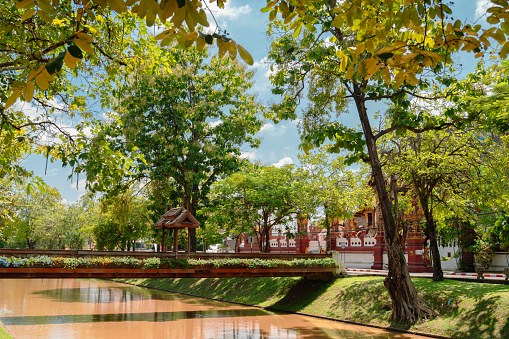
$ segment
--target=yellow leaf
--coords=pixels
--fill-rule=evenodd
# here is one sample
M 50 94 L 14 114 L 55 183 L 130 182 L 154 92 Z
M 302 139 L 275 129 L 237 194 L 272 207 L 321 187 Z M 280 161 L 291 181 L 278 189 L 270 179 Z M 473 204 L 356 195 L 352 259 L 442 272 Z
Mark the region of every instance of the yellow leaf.
M 229 43 L 228 49 L 229 55 L 232 60 L 235 60 L 237 55 L 237 45 L 235 41 L 231 40 Z
M 32 17 L 36 10 L 34 9 L 36 8 L 31 8 L 33 9 L 30 9 L 24 12 L 24 13 L 21 18 L 21 22 L 22 22 Z
M 188 40 L 192 40 L 194 41 L 198 36 L 198 32 L 193 32 L 189 34 L 186 39 Z
M 155 40 L 161 40 L 169 36 L 175 32 L 174 30 L 165 30 L 154 37 Z
M 169 45 L 171 42 L 176 36 L 174 33 L 169 36 L 163 39 L 160 44 L 162 48 L 163 47 Z
M 225 42 L 220 39 L 217 39 L 217 44 L 219 48 L 218 54 L 219 58 L 223 58 L 228 49 L 228 46 L 229 44 Z
M 113 10 L 118 13 L 123 13 L 127 11 L 127 7 L 126 3 L 122 0 L 109 0 L 108 2 L 112 10 Z
M 391 75 L 389 69 L 387 67 L 383 67 L 385 68 L 382 68 L 382 76 L 387 86 L 389 86 L 391 82 Z
M 45 76 L 41 73 L 39 73 L 35 78 L 36 83 L 40 90 L 44 91 L 45 90 L 49 87 L 49 85 L 48 81 Z
M 92 54 L 94 53 L 94 50 L 92 46 L 83 40 L 76 38 L 75 40 L 74 38 L 74 43 L 81 49 L 87 53 Z
M 26 87 L 24 100 L 27 102 L 31 101 L 33 97 L 34 93 L 35 87 L 34 83 L 32 81 L 28 81 Z
M 367 39 L 365 43 L 365 47 L 368 52 L 372 54 L 374 53 L 374 45 L 372 39 Z
M 68 67 L 72 69 L 76 67 L 77 65 L 77 61 L 80 59 L 75 58 L 67 51 L 63 61 L 66 65 Z
M 53 80 L 54 79 L 54 75 L 50 75 L 46 69 L 45 67 L 42 71 L 42 75 L 44 75 L 44 76 L 48 81 L 49 82 Z
M 93 42 L 93 37 L 92 37 L 89 35 L 83 32 L 77 32 L 76 35 L 82 40 L 83 40 L 88 43 Z
M 202 9 L 199 11 L 195 8 L 191 6 L 190 7 L 188 10 L 188 13 L 192 18 L 195 23 L 199 23 L 201 25 L 208 28 L 209 24 L 206 17 L 206 13 Z
M 148 3 L 148 7 L 151 12 L 156 16 L 160 8 L 158 2 L 154 0 L 149 0 Z
M 177 9 L 177 6 L 176 1 L 167 1 L 163 8 L 159 12 L 159 17 L 162 21 L 166 21 L 165 20 L 173 15 Z
M 292 13 L 285 18 L 284 22 L 285 24 L 289 24 L 298 14 L 295 12 Z
M 29 81 L 33 79 L 37 74 L 37 71 L 35 70 L 31 70 L 28 76 L 27 80 Z
M 379 64 L 377 60 L 377 59 L 373 58 L 368 59 L 367 62 L 366 68 L 367 70 L 367 74 L 365 78 L 366 80 L 372 77 L 378 70 L 381 66 L 383 64 Z
M 506 58 L 507 54 L 508 56 L 509 50 L 509 42 L 506 42 L 500 51 L 500 55 L 502 58 Z
M 238 52 L 243 60 L 248 64 L 251 65 L 253 65 L 253 59 L 249 52 L 240 45 L 237 45 Z
M 21 93 L 21 89 L 16 89 L 18 90 L 14 90 L 10 97 L 8 98 L 4 107 L 4 109 L 6 109 L 14 104 L 19 97 L 20 97 Z
M 416 78 L 414 73 L 412 72 L 408 72 L 406 75 L 406 80 L 410 85 L 415 86 L 419 84 L 419 80 Z
M 492 33 L 491 36 L 500 44 L 504 44 L 506 41 L 506 37 L 502 30 L 498 29 L 497 31 Z
M 15 7 L 16 9 L 20 9 L 25 7 L 33 2 L 35 0 L 25 0 L 21 1 L 17 3 L 16 3 Z
M 150 10 L 148 10 L 146 14 L 146 23 L 148 27 L 150 27 L 154 25 L 156 18 L 156 14 L 155 14 Z
M 186 6 L 184 6 L 182 7 L 177 9 L 171 20 L 171 21 L 174 25 L 174 27 L 180 27 L 186 16 L 187 11 Z
M 302 21 L 298 21 L 298 23 L 294 32 L 293 33 L 293 37 L 296 38 L 300 35 L 301 30 L 303 26 L 303 22 Z
M 138 8 L 138 17 L 142 19 L 146 17 L 148 10 L 148 5 L 149 7 L 148 0 L 140 0 Z
M 192 18 L 190 10 L 188 9 L 186 12 L 185 20 L 188 27 L 190 31 L 194 31 L 195 29 L 196 23 L 194 19 Z
M 48 23 L 52 23 L 53 22 L 53 18 L 45 12 L 42 10 L 38 10 L 37 13 L 38 17 L 39 17 L 44 20 L 44 21 Z
M 56 14 L 57 12 L 57 10 L 46 0 L 38 0 L 38 7 L 48 14 Z
M 346 71 L 345 76 L 346 79 L 351 79 L 353 76 L 355 71 L 354 66 L 354 64 L 350 64 Z
M 201 52 L 204 48 L 207 43 L 206 43 L 205 39 L 201 38 L 200 38 L 196 40 L 196 44 L 198 51 L 200 51 Z
M 404 73 L 403 72 L 399 72 L 395 77 L 395 81 L 394 88 L 399 88 L 403 83 L 405 79 Z

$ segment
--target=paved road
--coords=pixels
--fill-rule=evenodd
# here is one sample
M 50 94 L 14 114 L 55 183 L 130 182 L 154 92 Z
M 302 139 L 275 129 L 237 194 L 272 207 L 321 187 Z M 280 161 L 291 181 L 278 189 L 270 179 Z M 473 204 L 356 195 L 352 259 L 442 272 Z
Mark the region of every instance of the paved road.
M 484 273 L 485 280 L 477 279 L 477 273 L 463 273 L 448 271 L 444 271 L 444 279 L 451 279 L 467 281 L 473 281 L 490 283 L 505 284 L 509 285 L 509 281 L 505 280 L 505 274 L 500 274 Z M 387 275 L 387 270 L 360 269 L 357 268 L 347 268 L 346 270 L 348 275 Z M 413 277 L 420 277 L 431 278 L 433 273 L 409 273 Z

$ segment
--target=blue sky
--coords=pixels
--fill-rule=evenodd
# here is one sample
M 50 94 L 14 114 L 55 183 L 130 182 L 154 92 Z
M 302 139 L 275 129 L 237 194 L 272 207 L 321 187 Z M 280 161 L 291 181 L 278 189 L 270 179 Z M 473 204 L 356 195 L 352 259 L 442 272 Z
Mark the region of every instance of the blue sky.
M 227 0 L 225 9 L 217 11 L 212 8 L 220 28 L 227 31 L 236 42 L 248 49 L 255 61 L 253 66 L 247 66 L 256 71 L 253 91 L 257 93 L 259 101 L 268 105 L 279 100 L 278 96 L 273 96 L 270 91 L 271 86 L 268 77 L 269 68 L 266 59 L 270 42 L 266 34 L 268 18 L 267 14 L 259 12 L 266 2 L 260 1 Z M 297 128 L 297 121 L 284 121 L 277 124 L 267 121 L 257 135 L 263 141 L 258 149 L 243 149 L 244 155 L 250 159 L 271 165 L 282 165 L 298 162 L 297 156 L 300 139 Z M 85 191 L 85 182 L 81 177 L 76 189 L 76 176 L 72 182 L 67 178 L 71 172 L 71 168 L 62 168 L 59 163 L 49 163 L 45 175 L 45 158 L 33 155 L 24 161 L 24 165 L 41 177 L 51 186 L 59 189 L 63 199 L 69 202 L 76 201 Z M 481 14 L 485 13 L 487 0 L 456 0 L 452 7 L 456 18 L 473 24 L 478 20 L 484 21 Z M 459 60 L 465 67 L 465 73 L 473 70 L 476 62 L 472 57 L 469 56 Z M 357 115 L 353 112 L 342 117 L 343 123 L 353 126 L 358 124 Z M 384 103 L 374 107 L 370 107 L 372 111 L 385 108 Z

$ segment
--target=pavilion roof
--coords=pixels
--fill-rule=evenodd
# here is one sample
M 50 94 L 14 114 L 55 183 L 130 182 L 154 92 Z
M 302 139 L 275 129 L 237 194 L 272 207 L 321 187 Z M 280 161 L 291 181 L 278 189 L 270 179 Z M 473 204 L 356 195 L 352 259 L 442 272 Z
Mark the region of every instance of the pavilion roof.
M 166 212 L 154 225 L 155 229 L 172 229 L 177 228 L 181 229 L 188 228 L 197 228 L 201 225 L 192 214 L 181 207 L 173 208 Z

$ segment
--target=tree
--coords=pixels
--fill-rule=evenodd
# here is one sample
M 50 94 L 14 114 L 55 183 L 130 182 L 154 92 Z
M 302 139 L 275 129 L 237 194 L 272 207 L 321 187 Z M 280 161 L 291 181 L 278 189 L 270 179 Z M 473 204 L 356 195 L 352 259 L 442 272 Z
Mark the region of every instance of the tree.
M 367 184 L 366 168 L 362 167 L 357 170 L 348 169 L 344 162 L 344 158 L 335 156 L 329 151 L 327 146 L 322 146 L 315 151 L 311 150 L 306 154 L 299 155 L 300 162 L 303 170 L 310 175 L 309 186 L 305 191 L 315 202 L 318 206 L 322 207 L 325 215 L 324 220 L 325 227 L 327 231 L 327 252 L 330 251 L 330 220 L 351 218 L 355 212 L 362 209 L 367 205 L 373 205 L 371 188 Z
M 147 198 L 143 193 L 131 188 L 126 191 L 113 196 L 111 195 L 104 198 L 101 205 L 102 215 L 102 219 L 94 229 L 93 231 L 98 249 L 102 249 L 113 250 L 119 247 L 122 251 L 131 249 L 135 251 L 135 242 L 148 236 L 153 226 L 153 222 L 149 217 L 148 206 L 149 202 Z
M 305 200 L 306 174 L 301 171 L 295 171 L 291 165 L 279 168 L 247 163 L 242 170 L 231 175 L 223 180 L 216 183 L 213 188 L 212 193 L 216 203 L 211 219 L 223 220 L 225 226 L 236 229 L 236 235 L 251 229 L 249 233 L 257 235 L 260 252 L 270 252 L 270 236 L 274 226 L 287 224 L 295 218 L 300 211 L 309 211 L 309 201 Z M 226 217 L 222 214 L 227 211 Z
M 394 145 L 388 153 L 387 157 L 388 167 L 387 172 L 395 175 L 397 179 L 411 187 L 413 192 L 418 198 L 426 220 L 426 227 L 433 263 L 433 281 L 443 280 L 443 275 L 438 247 L 436 222 L 434 217 L 435 209 L 441 204 L 446 208 L 457 211 L 466 204 L 459 204 L 459 199 L 453 199 L 457 195 L 465 195 L 467 188 L 475 179 L 476 171 L 490 155 L 481 149 L 489 150 L 488 141 L 484 142 L 481 132 L 451 130 L 431 131 L 420 134 L 407 133 L 399 137 L 395 136 L 388 141 Z
M 13 221 L 6 226 L 5 233 L 8 247 L 12 247 L 34 249 L 41 245 L 39 235 L 37 231 L 37 223 L 44 213 L 50 210 L 55 210 L 59 207 L 59 203 L 61 199 L 59 192 L 55 189 L 50 187 L 41 187 L 28 184 L 19 188 L 19 199 L 16 204 L 15 217 Z
M 257 148 L 259 140 L 252 136 L 261 128 L 261 121 L 258 117 L 261 106 L 256 103 L 254 96 L 246 93 L 250 88 L 252 73 L 245 70 L 243 66 L 227 59 L 212 58 L 208 63 L 206 51 L 172 49 L 159 51 L 159 55 L 147 56 L 148 60 L 139 65 L 136 73 L 131 76 L 129 85 L 116 89 L 118 103 L 108 122 L 102 124 L 93 141 L 75 155 L 76 160 L 87 159 L 74 168 L 76 172 L 86 171 L 88 186 L 93 190 L 107 190 L 117 180 L 138 181 L 149 180 L 165 181 L 169 186 L 170 202 L 179 201 L 193 216 L 205 200 L 212 184 L 220 178 L 237 170 L 241 165 L 240 147 L 247 145 Z M 108 146 L 116 156 L 107 158 L 113 162 L 118 161 L 117 153 L 133 162 L 127 166 L 128 172 L 121 172 L 118 177 L 112 177 L 113 171 L 101 155 Z M 191 232 L 191 250 L 195 251 L 196 241 L 194 228 Z M 139 152 L 143 157 L 134 157 Z M 113 163 L 112 167 L 120 168 Z
M 156 23 L 166 28 L 157 36 L 163 46 L 167 45 L 175 38 L 182 48 L 196 44 L 200 49 L 216 40 L 220 56 L 228 55 L 234 60 L 238 53 L 246 62 L 252 64 L 253 60 L 247 51 L 219 29 L 209 33 L 204 33 L 198 28 L 209 26 L 205 10 L 208 6 L 197 0 L 164 0 L 160 2 L 153 0 L 130 0 L 126 3 L 122 0 L 102 0 L 74 2 L 68 0 L 56 3 L 45 0 L 2 0 L 0 27 L 4 33 L 0 41 L 3 46 L 0 65 L 0 73 L 10 75 L 7 79 L 10 84 L 8 97 L 3 92 L 1 114 L 19 98 L 28 102 L 33 99 L 36 87 L 40 92 L 46 91 L 56 74 L 60 74 L 65 65 L 69 69 L 76 69 L 77 63 L 84 59 L 84 51 L 87 57 L 97 52 L 104 61 L 111 60 L 122 63 L 123 50 L 118 46 L 130 38 L 128 33 L 117 31 L 116 20 L 134 13 L 140 19 L 144 19 L 148 28 Z M 219 8 L 224 8 L 225 0 L 221 0 L 216 2 Z
M 480 25 L 473 27 L 460 21 L 448 22 L 453 11 L 441 1 L 356 0 L 338 1 L 305 0 L 295 1 L 288 5 L 285 1 L 277 0 L 269 3 L 263 11 L 269 12 L 269 19 L 274 21 L 268 31 L 282 30 L 283 35 L 273 43 L 270 58 L 276 65 L 272 80 L 275 94 L 285 94 L 282 104 L 273 106 L 276 120 L 296 117 L 295 109 L 307 83 L 321 95 L 311 96 L 311 107 L 336 106 L 345 110 L 344 100 L 351 99 L 361 121 L 362 133 L 334 122 L 304 136 L 304 150 L 321 145 L 328 137 L 338 149 L 345 148 L 351 152 L 349 161 L 360 159 L 369 160 L 383 220 L 389 272 L 384 282 L 392 301 L 392 320 L 414 322 L 424 314 L 434 313 L 419 297 L 410 279 L 406 262 L 398 237 L 398 226 L 391 211 L 392 206 L 378 155 L 377 140 L 385 134 L 402 129 L 420 132 L 431 129 L 440 129 L 469 119 L 460 104 L 456 109 L 448 109 L 439 119 L 429 112 L 421 112 L 416 116 L 407 110 L 413 96 L 432 100 L 437 97 L 431 92 L 456 83 L 449 73 L 439 74 L 452 64 L 451 54 L 460 50 L 482 56 L 490 46 L 490 37 L 504 45 L 500 53 L 504 58 L 509 50 L 509 45 L 506 41 L 507 26 L 506 17 L 508 1 L 493 1 L 487 20 L 489 24 L 503 24 L 483 30 Z M 373 130 L 368 112 L 368 103 L 390 99 L 399 109 L 393 125 L 377 133 Z M 462 88 L 458 86 L 445 95 L 456 101 Z M 304 115 L 310 117 L 320 111 L 308 109 Z M 278 13 L 283 17 L 276 20 Z
M 41 248 L 52 249 L 75 249 L 79 250 L 85 247 L 91 248 L 93 241 L 93 230 L 97 225 L 99 221 L 99 206 L 90 195 L 85 195 L 76 202 L 67 204 L 61 203 L 57 203 L 55 207 L 44 211 L 36 221 L 35 234 L 39 240 Z
M 116 88 L 120 69 L 127 67 L 136 56 L 137 50 L 144 49 L 147 53 L 151 46 L 147 42 L 147 28 L 153 26 L 163 30 L 157 37 L 163 47 L 175 41 L 181 49 L 196 45 L 199 50 L 214 43 L 218 46 L 218 57 L 228 57 L 234 60 L 239 55 L 247 64 L 252 64 L 253 60 L 249 53 L 218 27 L 204 31 L 209 25 L 206 13 L 208 5 L 197 0 L 110 0 L 57 1 L 43 0 L 2 0 L 0 10 L 0 130 L 24 131 L 25 141 L 32 147 L 31 151 L 51 158 L 68 157 L 59 145 L 60 141 L 78 152 L 81 146 L 75 142 L 74 127 L 81 132 L 94 120 L 94 104 L 99 101 L 102 109 L 107 101 L 107 92 Z M 217 7 L 224 8 L 225 0 L 218 0 Z M 0 154 L 0 163 L 10 159 Z M 13 139 L 23 146 L 20 139 Z

